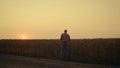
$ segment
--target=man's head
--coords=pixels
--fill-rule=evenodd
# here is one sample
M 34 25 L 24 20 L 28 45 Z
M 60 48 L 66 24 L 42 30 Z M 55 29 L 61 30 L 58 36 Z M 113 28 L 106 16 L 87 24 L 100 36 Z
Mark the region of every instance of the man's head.
M 67 33 L 67 30 L 64 30 L 64 33 Z

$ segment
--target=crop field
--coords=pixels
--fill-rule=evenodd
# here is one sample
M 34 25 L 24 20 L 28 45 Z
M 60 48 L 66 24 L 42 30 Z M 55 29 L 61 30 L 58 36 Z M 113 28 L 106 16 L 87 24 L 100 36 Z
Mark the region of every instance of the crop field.
M 74 61 L 81 62 L 94 63 L 111 64 L 119 64 L 120 66 L 120 39 L 74 39 L 69 42 L 69 59 Z M 0 53 L 9 54 L 19 55 L 35 57 L 43 58 L 54 59 L 60 59 L 60 51 L 61 41 L 59 40 L 43 40 L 35 39 L 37 40 L 33 39 L 35 40 L 0 40 Z

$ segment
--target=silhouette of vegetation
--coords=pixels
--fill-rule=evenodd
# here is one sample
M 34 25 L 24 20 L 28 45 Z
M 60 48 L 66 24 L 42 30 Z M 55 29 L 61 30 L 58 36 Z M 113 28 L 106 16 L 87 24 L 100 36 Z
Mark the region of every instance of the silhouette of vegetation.
M 94 63 L 111 64 L 120 64 L 120 39 L 74 39 L 70 41 L 69 48 L 70 53 L 69 55 L 69 59 L 72 60 L 81 62 Z M 61 41 L 59 40 L 0 40 L 0 53 L 4 53 L 18 55 L 28 56 L 44 58 L 57 59 L 61 58 L 60 57 L 60 49 Z

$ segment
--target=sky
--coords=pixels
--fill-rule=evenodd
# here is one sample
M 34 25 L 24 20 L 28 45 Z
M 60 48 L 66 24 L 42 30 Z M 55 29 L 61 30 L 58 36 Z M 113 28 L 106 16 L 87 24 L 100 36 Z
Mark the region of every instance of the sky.
M 59 39 L 61 34 L 66 28 L 72 39 L 91 38 L 120 38 L 120 0 L 0 0 L 0 39 L 43 39 Z

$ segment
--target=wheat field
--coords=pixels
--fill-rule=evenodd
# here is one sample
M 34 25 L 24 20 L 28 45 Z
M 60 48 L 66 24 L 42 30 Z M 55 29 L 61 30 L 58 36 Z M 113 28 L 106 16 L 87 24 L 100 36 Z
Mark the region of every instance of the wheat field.
M 120 39 L 74 39 L 69 42 L 69 59 L 75 61 L 81 62 L 94 63 L 111 64 L 120 64 Z M 61 42 L 62 41 L 53 39 L 51 40 L 43 40 L 35 39 L 33 40 L 0 40 L 0 53 L 10 54 L 19 55 L 35 57 L 43 58 L 54 59 L 60 59 L 60 50 Z

